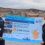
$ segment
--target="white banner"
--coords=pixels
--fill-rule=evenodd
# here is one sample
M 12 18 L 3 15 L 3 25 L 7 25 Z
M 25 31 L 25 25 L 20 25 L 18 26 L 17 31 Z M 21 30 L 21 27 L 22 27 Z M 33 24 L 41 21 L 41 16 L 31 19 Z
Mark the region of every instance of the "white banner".
M 10 39 L 11 38 L 12 40 L 12 37 L 14 41 L 14 38 L 16 42 L 16 39 L 20 41 L 20 40 L 25 42 L 25 40 L 28 41 L 34 40 L 38 41 L 42 41 L 42 18 L 40 17 L 37 18 L 29 18 L 31 21 L 28 22 L 28 19 L 28 18 L 26 18 L 21 21 L 17 21 L 15 19 L 15 22 L 12 21 L 12 33 L 10 34 L 4 33 L 3 37 L 6 39 L 6 38 Z M 22 18 L 18 19 L 20 20 Z M 26 19 L 27 21 L 27 22 L 25 21 Z M 33 19 L 32 21 L 31 19 Z

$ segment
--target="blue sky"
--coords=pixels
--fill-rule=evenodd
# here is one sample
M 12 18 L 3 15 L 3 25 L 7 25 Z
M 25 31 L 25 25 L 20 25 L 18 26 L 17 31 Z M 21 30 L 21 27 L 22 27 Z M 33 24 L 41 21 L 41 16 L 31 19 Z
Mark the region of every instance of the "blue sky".
M 37 9 L 45 10 L 45 0 L 0 0 L 0 7 L 11 8 L 24 9 L 36 8 Z

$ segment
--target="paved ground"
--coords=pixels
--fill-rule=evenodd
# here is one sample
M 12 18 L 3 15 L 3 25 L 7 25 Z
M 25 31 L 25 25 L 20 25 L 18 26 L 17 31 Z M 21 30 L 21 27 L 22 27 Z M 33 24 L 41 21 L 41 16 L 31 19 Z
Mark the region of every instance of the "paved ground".
M 10 42 L 6 41 L 5 45 L 42 45 L 39 43 L 31 43 L 25 42 L 27 43 L 22 43 L 18 42 L 20 43 L 16 42 Z

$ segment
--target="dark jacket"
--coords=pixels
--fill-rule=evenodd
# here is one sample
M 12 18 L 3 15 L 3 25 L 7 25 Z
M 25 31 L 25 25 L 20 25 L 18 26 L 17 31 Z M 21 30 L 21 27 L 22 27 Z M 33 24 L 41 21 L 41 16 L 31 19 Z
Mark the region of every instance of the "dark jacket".
M 4 22 L 2 18 L 0 16 L 0 37 L 2 37 L 4 30 Z
M 42 29 L 42 37 L 44 43 L 45 41 L 45 24 L 43 24 Z

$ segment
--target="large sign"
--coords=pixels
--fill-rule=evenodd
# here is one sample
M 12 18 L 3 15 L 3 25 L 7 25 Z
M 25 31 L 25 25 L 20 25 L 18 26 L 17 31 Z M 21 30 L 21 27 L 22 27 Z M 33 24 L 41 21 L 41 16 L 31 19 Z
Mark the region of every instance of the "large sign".
M 4 36 L 5 40 L 10 40 L 15 41 L 18 42 L 16 41 L 21 42 L 29 42 L 33 41 L 31 42 L 35 41 L 39 41 L 37 42 L 42 41 L 42 18 L 40 17 L 33 18 L 25 17 L 17 16 L 19 17 L 15 16 L 16 17 L 11 16 L 7 16 L 6 18 L 5 16 L 5 21 L 7 21 L 6 23 L 8 24 L 6 24 L 5 28 L 7 28 L 12 29 L 12 33 L 10 34 L 4 33 L 3 38 Z M 9 23 L 7 23 L 8 21 Z

